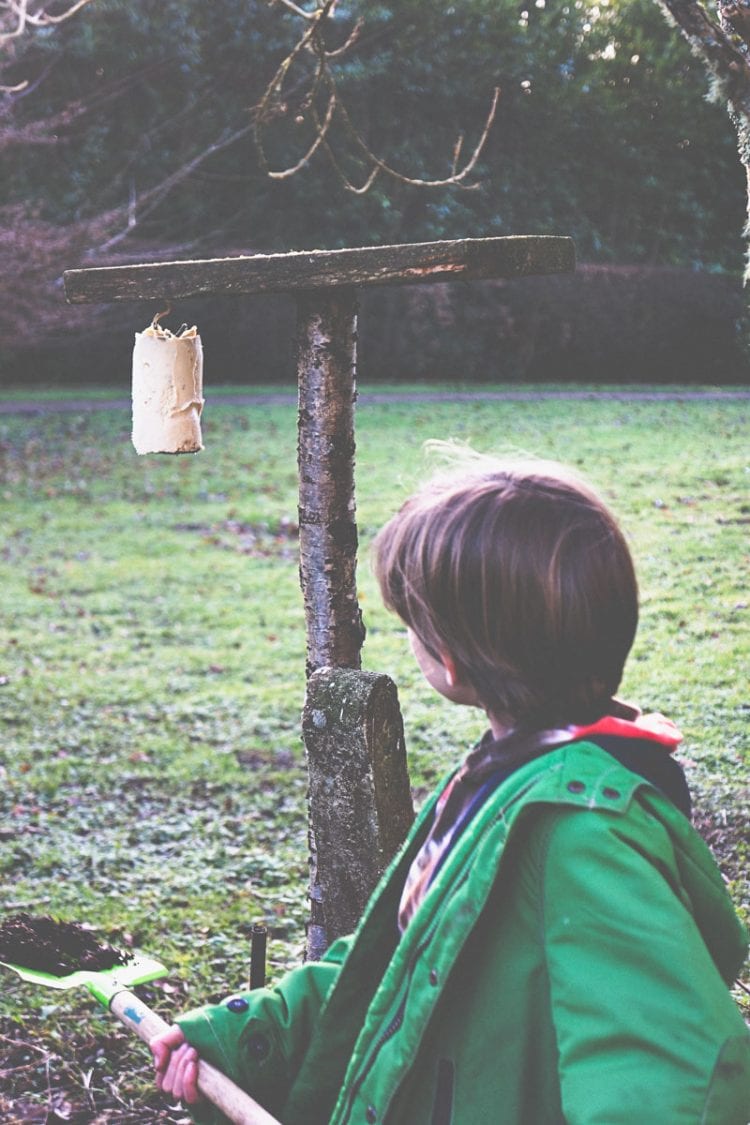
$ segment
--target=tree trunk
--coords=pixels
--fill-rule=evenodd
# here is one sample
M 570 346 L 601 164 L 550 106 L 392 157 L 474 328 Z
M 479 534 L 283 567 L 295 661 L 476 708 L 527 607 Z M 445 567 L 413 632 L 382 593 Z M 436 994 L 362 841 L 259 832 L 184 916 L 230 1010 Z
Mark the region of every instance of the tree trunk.
M 345 290 L 334 294 L 312 293 L 299 297 L 297 331 L 299 394 L 298 450 L 299 478 L 300 578 L 304 601 L 307 633 L 307 673 L 324 666 L 359 668 L 364 629 L 357 599 L 356 578 L 357 535 L 354 483 L 354 422 L 357 300 L 353 291 Z
M 747 8 L 731 0 L 718 0 L 716 8 L 718 19 L 714 19 L 698 0 L 657 0 L 670 22 L 675 23 L 689 43 L 694 54 L 702 60 L 708 73 L 710 88 L 709 93 L 712 100 L 725 103 L 737 134 L 739 159 L 745 170 L 748 182 L 747 206 L 748 224 L 744 232 L 750 234 L 750 21 Z
M 718 19 L 714 19 L 699 0 L 657 0 L 669 21 L 676 24 L 689 43 L 694 54 L 703 60 L 709 79 L 709 94 L 712 100 L 725 103 L 737 135 L 739 159 L 745 170 L 747 184 L 745 237 L 750 239 L 750 14 L 744 0 L 718 0 L 715 9 Z M 738 327 L 745 353 L 750 357 L 750 310 L 747 306 Z M 746 258 L 744 282 L 750 281 L 750 253 Z

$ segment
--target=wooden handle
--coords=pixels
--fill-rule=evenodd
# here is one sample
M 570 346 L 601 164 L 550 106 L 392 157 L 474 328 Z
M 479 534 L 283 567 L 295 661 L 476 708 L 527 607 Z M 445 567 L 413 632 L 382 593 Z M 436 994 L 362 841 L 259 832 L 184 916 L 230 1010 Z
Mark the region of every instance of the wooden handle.
M 199 1060 L 198 1071 L 198 1088 L 205 1097 L 221 1110 L 234 1125 L 281 1125 L 278 1121 L 218 1069 L 203 1060 Z M 123 991 L 116 994 L 110 1002 L 110 1009 L 119 1020 L 148 1044 L 156 1036 L 168 1030 L 170 1026 L 131 992 Z

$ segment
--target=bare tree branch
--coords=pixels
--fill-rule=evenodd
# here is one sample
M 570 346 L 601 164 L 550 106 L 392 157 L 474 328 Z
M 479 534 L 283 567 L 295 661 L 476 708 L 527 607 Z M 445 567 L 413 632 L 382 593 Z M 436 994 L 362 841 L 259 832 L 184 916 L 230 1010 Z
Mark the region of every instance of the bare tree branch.
M 77 0 L 77 2 L 72 3 L 64 12 L 58 15 L 53 15 L 42 10 L 35 17 L 31 17 L 30 20 L 36 26 L 48 26 L 58 24 L 65 21 L 73 16 L 84 7 L 93 2 L 93 0 Z
M 351 49 L 359 39 L 365 22 L 363 18 L 357 20 L 351 33 L 342 45 L 338 48 L 331 50 L 326 50 L 325 55 L 328 60 L 336 59 L 341 57 Z
M 309 26 L 277 69 L 255 110 L 254 140 L 262 166 L 271 179 L 286 179 L 304 169 L 318 150 L 322 149 L 346 190 L 359 195 L 367 193 L 380 173 L 400 183 L 427 188 L 454 186 L 475 187 L 466 183 L 480 159 L 496 116 L 500 90 L 496 87 L 481 136 L 471 156 L 462 168 L 458 167 L 464 138 L 461 134 L 455 143 L 450 175 L 442 178 L 423 178 L 410 176 L 398 170 L 373 152 L 353 122 L 339 91 L 330 64 L 346 55 L 358 42 L 363 25 L 361 18 L 341 45 L 334 49 L 327 48 L 324 35 L 327 22 L 334 12 L 336 0 L 325 0 L 313 10 L 302 9 L 291 0 L 269 0 L 281 4 L 294 15 L 305 20 Z M 288 107 L 283 98 L 285 84 L 294 65 L 307 52 L 313 52 L 317 61 L 297 118 L 301 122 L 304 118 L 304 111 L 309 113 L 314 129 L 314 139 L 300 159 L 285 169 L 272 170 L 266 151 L 265 134 L 271 122 L 287 114 Z M 331 144 L 334 122 L 339 123 L 341 133 L 364 165 L 365 175 L 363 183 L 357 187 L 345 171 Z M 322 118 L 316 107 L 316 97 L 324 85 L 327 91 L 326 111 Z
M 10 27 L 10 31 L 0 31 L 0 48 L 10 41 L 23 35 L 28 26 L 35 27 L 46 27 L 59 24 L 69 19 L 95 0 L 75 0 L 59 14 L 55 15 L 48 13 L 43 6 L 29 10 L 29 0 L 1 0 L 0 5 L 0 27 Z
M 327 133 L 333 120 L 336 107 L 336 96 L 334 92 L 330 97 L 324 120 L 316 130 L 315 138 L 309 149 L 296 164 L 282 171 L 272 171 L 266 167 L 266 172 L 270 178 L 280 180 L 290 178 L 304 168 L 317 150 L 324 142 Z
M 49 66 L 31 83 L 26 81 L 13 90 L 7 90 L 8 100 L 0 103 L 0 152 L 10 148 L 25 146 L 58 145 L 65 142 L 65 132 L 82 119 L 100 110 L 109 102 L 118 98 L 129 89 L 137 79 L 132 74 L 110 83 L 103 89 L 98 90 L 84 100 L 79 99 L 69 102 L 55 113 L 18 124 L 12 121 L 14 100 L 27 97 L 42 84 L 53 67 Z
M 478 143 L 470 158 L 460 171 L 455 171 L 448 177 L 441 179 L 423 179 L 404 175 L 373 154 L 354 126 L 345 107 L 341 106 L 340 111 L 344 118 L 350 136 L 360 151 L 363 157 L 389 176 L 403 183 L 423 187 L 441 187 L 464 184 L 464 182 L 473 171 L 481 156 L 494 121 L 501 91 L 496 86 L 488 115 Z M 454 167 L 462 144 L 463 138 L 460 136 L 454 148 Z
M 290 53 L 284 58 L 267 87 L 261 100 L 255 110 L 255 118 L 260 127 L 270 118 L 277 115 L 285 81 L 288 73 L 298 56 L 320 35 L 319 26 L 327 17 L 333 8 L 335 0 L 326 0 L 325 4 L 314 15 L 314 21 L 310 27 L 298 41 Z M 322 71 L 318 68 L 314 82 L 316 84 Z M 282 2 L 286 4 L 289 0 L 271 0 L 271 2 Z M 258 130 L 256 137 L 261 138 Z M 305 18 L 311 18 L 306 13 Z
M 275 0 L 275 2 L 279 3 L 298 16 L 308 20 L 312 20 L 316 18 L 316 10 L 308 11 L 298 6 L 290 0 Z
M 210 157 L 232 145 L 252 131 L 253 126 L 249 125 L 227 135 L 208 146 L 165 179 L 145 192 L 138 201 L 133 199 L 131 188 L 127 204 L 113 213 L 113 217 L 121 214 L 126 220 L 125 227 L 96 246 L 96 253 L 103 253 L 117 246 L 141 223 L 152 213 L 172 190 L 186 179 L 203 163 Z

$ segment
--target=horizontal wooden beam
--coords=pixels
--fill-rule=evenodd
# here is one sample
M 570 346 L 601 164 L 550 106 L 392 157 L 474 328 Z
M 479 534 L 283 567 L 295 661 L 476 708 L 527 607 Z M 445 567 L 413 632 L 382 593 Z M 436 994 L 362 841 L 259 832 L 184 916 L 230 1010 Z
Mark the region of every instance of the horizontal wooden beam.
M 193 297 L 201 295 L 229 295 L 292 292 L 346 286 L 360 286 L 506 278 L 573 271 L 575 267 L 575 248 L 571 238 L 555 236 L 513 236 L 321 251 L 322 250 L 187 261 L 164 262 L 70 270 L 64 273 L 65 294 L 70 303 Z

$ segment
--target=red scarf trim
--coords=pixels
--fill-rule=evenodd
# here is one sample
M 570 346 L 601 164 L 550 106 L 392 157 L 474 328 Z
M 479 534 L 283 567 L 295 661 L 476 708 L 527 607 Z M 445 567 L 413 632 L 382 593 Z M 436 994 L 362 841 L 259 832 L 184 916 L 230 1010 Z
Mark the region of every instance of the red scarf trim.
M 639 716 L 633 720 L 607 715 L 596 722 L 586 726 L 572 726 L 568 728 L 574 740 L 597 735 L 613 735 L 621 737 L 641 739 L 654 742 L 666 747 L 673 752 L 683 739 L 683 735 L 672 721 L 658 712 Z

